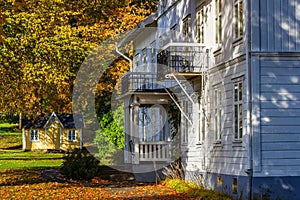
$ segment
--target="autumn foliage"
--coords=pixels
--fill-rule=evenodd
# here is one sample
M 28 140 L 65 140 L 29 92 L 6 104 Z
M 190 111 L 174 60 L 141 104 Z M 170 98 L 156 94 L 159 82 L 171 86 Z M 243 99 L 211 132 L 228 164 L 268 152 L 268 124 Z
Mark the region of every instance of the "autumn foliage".
M 169 188 L 166 186 L 161 184 L 159 185 L 155 184 L 132 182 L 116 182 L 97 178 L 87 181 L 79 181 L 65 180 L 65 182 L 48 181 L 43 178 L 41 174 L 42 169 L 38 170 L 22 170 L 0 171 L 0 193 L 1 199 L 25 199 L 23 200 L 31 199 L 86 199 L 152 199 L 194 199 L 196 198 L 191 198 L 185 193 L 181 193 Z
M 55 112 L 60 113 L 71 112 L 72 106 L 72 93 L 77 73 L 82 63 L 93 49 L 109 38 L 131 29 L 146 16 L 152 13 L 155 9 L 156 1 L 124 0 L 99 0 L 89 1 L 55 0 L 51 1 L 45 0 L 11 0 L 7 1 L 0 1 L 1 22 L 0 61 L 0 112 L 30 114 Z M 113 63 L 95 90 L 96 97 L 104 97 L 110 94 L 121 75 L 127 71 L 129 65 L 121 60 Z

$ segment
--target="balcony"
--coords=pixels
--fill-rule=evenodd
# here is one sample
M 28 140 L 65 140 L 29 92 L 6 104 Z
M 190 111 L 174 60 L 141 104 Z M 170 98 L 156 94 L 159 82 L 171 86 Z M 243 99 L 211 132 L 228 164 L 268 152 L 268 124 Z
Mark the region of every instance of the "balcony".
M 163 91 L 163 86 L 157 83 L 157 75 L 156 73 L 144 72 L 128 72 L 127 74 L 122 77 L 122 94 L 137 92 L 142 92 L 159 91 Z
M 206 70 L 209 66 L 209 52 L 206 46 L 198 43 L 176 43 L 170 42 L 163 47 L 157 56 L 158 68 L 158 74 L 161 76 L 175 72 L 184 75 L 195 75 L 200 74 Z M 157 77 L 160 79 L 163 77 Z
M 161 141 L 159 142 L 140 142 L 139 145 L 139 161 L 170 161 L 171 159 L 171 151 L 170 142 Z

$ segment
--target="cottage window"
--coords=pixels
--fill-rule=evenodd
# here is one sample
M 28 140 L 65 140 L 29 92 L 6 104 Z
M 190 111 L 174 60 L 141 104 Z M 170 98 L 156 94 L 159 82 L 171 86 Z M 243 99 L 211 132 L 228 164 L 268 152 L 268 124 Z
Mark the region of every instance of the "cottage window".
M 234 28 L 235 38 L 237 39 L 243 36 L 244 32 L 244 25 L 243 8 L 243 0 L 235 0 L 234 7 Z
M 72 142 L 76 141 L 76 130 L 68 130 L 68 132 L 67 137 L 69 142 Z
M 233 178 L 232 181 L 232 192 L 233 194 L 237 194 L 238 190 L 238 183 L 237 178 Z
M 223 30 L 222 23 L 222 13 L 223 15 L 222 11 L 223 7 L 222 9 L 222 0 L 215 0 L 215 17 L 216 33 L 216 44 L 220 44 L 222 41 L 222 28 Z
M 221 138 L 221 106 L 221 90 L 219 89 L 215 89 L 214 92 L 214 126 L 215 138 L 216 140 L 220 140 Z
M 234 102 L 233 101 L 234 110 L 233 108 L 234 132 L 234 138 L 238 140 L 242 138 L 243 134 L 243 82 L 241 81 L 234 83 L 234 94 L 233 98 Z
M 30 130 L 30 141 L 35 142 L 39 141 L 39 130 Z
M 204 29 L 205 17 L 204 8 L 203 6 L 199 8 L 197 12 L 196 25 L 197 30 L 196 31 L 196 38 L 198 43 L 204 43 Z

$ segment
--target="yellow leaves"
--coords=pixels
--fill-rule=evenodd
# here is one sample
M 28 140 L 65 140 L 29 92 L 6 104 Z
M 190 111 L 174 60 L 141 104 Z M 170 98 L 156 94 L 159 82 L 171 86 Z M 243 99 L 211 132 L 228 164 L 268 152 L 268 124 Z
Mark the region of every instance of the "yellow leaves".
M 1 199 L 25 199 L 23 200 L 32 199 L 150 199 L 186 199 L 184 194 L 176 193 L 174 190 L 170 189 L 163 185 L 150 184 L 134 182 L 114 182 L 97 178 L 95 178 L 90 181 L 69 181 L 69 183 L 47 182 L 41 176 L 40 170 L 27 170 L 23 170 L 5 171 L 1 171 L 0 176 L 0 193 Z

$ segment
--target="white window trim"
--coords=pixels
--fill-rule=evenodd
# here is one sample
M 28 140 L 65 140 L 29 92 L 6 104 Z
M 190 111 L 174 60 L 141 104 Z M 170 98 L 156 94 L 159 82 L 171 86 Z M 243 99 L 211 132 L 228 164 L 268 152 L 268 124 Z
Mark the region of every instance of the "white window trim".
M 178 32 L 179 34 L 178 28 L 178 24 L 173 25 L 170 29 L 171 35 L 171 40 L 174 42 L 178 42 Z
M 39 131 L 38 129 L 30 129 L 30 141 L 33 142 L 39 142 L 40 141 L 39 134 L 40 136 Z M 33 133 L 33 137 L 32 139 L 32 135 Z
M 191 34 L 191 16 L 190 14 L 186 16 L 182 21 L 182 35 L 184 42 L 190 42 L 191 36 L 190 38 Z
M 182 144 L 187 144 L 188 142 L 188 137 L 189 133 L 188 135 L 190 129 L 190 125 L 188 119 L 185 118 L 187 117 L 181 117 L 182 123 L 181 122 L 182 126 L 182 129 L 181 127 L 182 133 L 182 140 L 181 138 Z M 189 101 L 187 100 L 183 100 L 182 103 L 183 110 L 188 116 L 190 119 L 190 108 Z
M 205 7 L 206 6 L 202 5 L 197 8 L 196 17 L 196 41 L 199 43 L 204 43 L 205 41 L 205 18 L 206 16 L 205 11 Z
M 73 129 L 72 130 L 68 130 L 67 134 L 67 138 L 68 142 L 77 142 L 77 130 Z M 70 134 L 74 134 L 72 132 L 74 131 L 75 139 L 70 139 Z M 72 135 L 71 138 L 73 138 Z
M 244 102 L 243 104 L 244 98 L 244 77 L 240 77 L 233 80 L 233 137 L 235 141 L 241 141 L 243 137 L 244 133 L 243 126 L 244 128 L 244 122 L 243 118 L 244 114 Z M 241 123 L 241 126 L 243 127 L 236 129 L 237 122 L 239 124 Z M 237 121 L 236 120 L 236 107 L 237 105 L 238 109 Z M 238 87 L 237 90 L 237 101 L 235 98 L 236 91 L 236 87 Z M 239 90 L 240 88 L 240 83 L 241 85 L 241 91 Z M 240 114 L 240 109 L 242 109 L 241 112 Z
M 203 105 L 204 100 L 202 99 L 204 97 L 201 97 L 200 99 L 199 97 L 199 102 L 198 119 L 198 144 L 203 144 L 205 139 L 206 129 L 206 118 L 203 108 L 204 110 Z
M 221 125 L 222 107 L 221 90 L 219 87 L 214 89 L 214 123 L 214 137 L 216 141 L 220 141 L 222 137 L 222 129 Z
M 234 5 L 233 11 L 234 9 L 233 16 L 234 22 L 233 27 L 234 39 L 237 40 L 241 39 L 243 37 L 244 33 L 244 4 L 243 0 L 235 0 Z
M 223 37 L 223 29 L 222 25 L 223 13 L 223 7 L 222 0 L 215 0 L 215 30 L 216 28 L 215 33 L 215 43 L 218 45 L 222 43 Z M 218 4 L 220 1 L 221 7 L 221 9 Z M 221 29 L 220 27 L 221 25 Z

